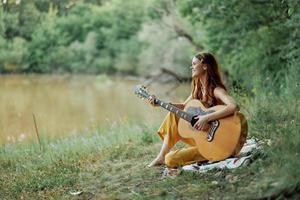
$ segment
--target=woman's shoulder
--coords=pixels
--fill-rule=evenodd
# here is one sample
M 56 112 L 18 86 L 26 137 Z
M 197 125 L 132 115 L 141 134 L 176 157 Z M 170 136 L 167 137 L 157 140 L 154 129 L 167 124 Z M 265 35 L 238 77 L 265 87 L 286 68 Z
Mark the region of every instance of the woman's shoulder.
M 224 100 L 224 97 L 228 96 L 228 95 L 227 91 L 223 88 L 218 86 L 219 87 L 214 88 L 213 92 L 215 101 L 216 101 L 215 104 L 218 105 L 223 105 L 224 103 L 223 98 Z
M 223 95 L 227 95 L 228 94 L 226 90 L 223 88 L 219 86 L 218 86 L 214 88 L 213 92 L 214 96 L 218 98 L 219 97 Z

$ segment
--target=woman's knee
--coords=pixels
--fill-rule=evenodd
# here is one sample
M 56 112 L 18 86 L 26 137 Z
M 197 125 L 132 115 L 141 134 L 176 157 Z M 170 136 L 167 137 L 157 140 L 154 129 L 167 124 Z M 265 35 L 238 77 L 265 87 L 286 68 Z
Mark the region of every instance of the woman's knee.
M 169 152 L 165 157 L 165 163 L 167 167 L 172 168 L 178 167 L 179 163 L 178 164 L 177 160 L 174 155 L 176 153 L 173 151 L 171 152 Z

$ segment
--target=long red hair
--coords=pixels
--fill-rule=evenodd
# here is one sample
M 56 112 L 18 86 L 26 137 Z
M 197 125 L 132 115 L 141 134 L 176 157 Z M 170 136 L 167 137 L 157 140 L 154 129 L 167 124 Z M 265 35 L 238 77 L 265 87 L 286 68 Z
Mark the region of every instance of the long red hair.
M 206 91 L 202 91 L 201 83 L 199 77 L 194 77 L 192 80 L 192 98 L 201 100 L 203 103 L 207 103 L 210 107 L 217 104 L 217 100 L 214 95 L 213 92 L 216 87 L 220 87 L 226 90 L 228 90 L 227 89 L 221 77 L 221 76 L 218 63 L 214 56 L 210 53 L 202 52 L 199 53 L 194 56 L 202 63 L 207 65 L 208 81 L 208 86 L 206 89 Z M 207 94 L 205 95 L 202 94 Z

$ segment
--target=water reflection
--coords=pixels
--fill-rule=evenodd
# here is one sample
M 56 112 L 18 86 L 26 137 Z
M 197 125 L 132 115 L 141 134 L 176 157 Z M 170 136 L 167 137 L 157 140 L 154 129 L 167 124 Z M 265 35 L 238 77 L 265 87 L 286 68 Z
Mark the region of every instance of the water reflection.
M 124 80 L 120 78 L 111 78 L 104 76 L 75 76 L 65 75 L 61 76 L 53 75 L 6 75 L 0 77 L 0 144 L 11 143 L 34 140 L 36 136 L 32 114 L 35 114 L 40 134 L 41 133 L 49 138 L 53 138 L 61 136 L 82 133 L 87 130 L 106 125 L 116 120 L 126 123 L 127 121 L 152 123 L 156 120 L 162 120 L 167 111 L 146 105 L 145 102 L 135 96 L 133 92 L 133 87 L 141 82 L 130 80 Z M 188 96 L 189 90 L 189 85 L 183 85 L 179 87 L 166 97 L 165 93 L 174 86 L 169 84 L 159 85 L 153 84 L 149 91 L 158 95 L 162 100 L 177 102 L 182 101 Z

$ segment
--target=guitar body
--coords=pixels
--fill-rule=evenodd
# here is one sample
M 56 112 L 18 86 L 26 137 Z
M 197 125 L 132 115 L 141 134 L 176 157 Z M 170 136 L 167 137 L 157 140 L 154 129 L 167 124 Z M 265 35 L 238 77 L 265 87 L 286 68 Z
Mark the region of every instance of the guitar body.
M 186 138 L 192 138 L 195 142 L 201 155 L 208 160 L 212 161 L 216 161 L 223 160 L 229 157 L 238 153 L 241 149 L 246 139 L 248 129 L 247 122 L 245 118 L 242 113 L 236 112 L 235 114 L 215 121 L 209 124 L 203 131 L 199 131 L 194 128 L 191 123 L 187 121 L 180 118 L 178 125 L 178 130 L 181 137 Z M 186 112 L 193 115 L 204 115 L 224 108 L 224 105 L 219 105 L 209 108 L 205 108 L 202 103 L 198 100 L 192 99 L 194 100 L 189 101 L 183 110 Z

